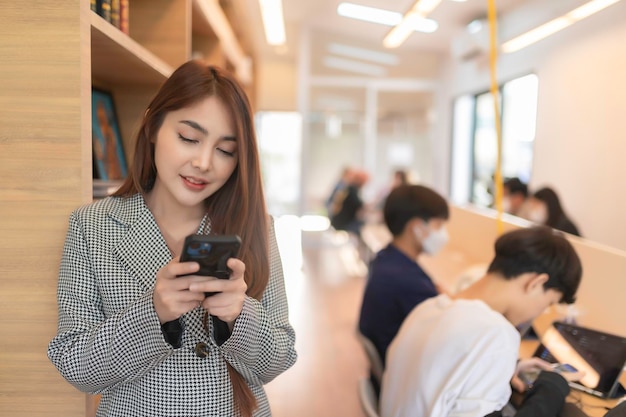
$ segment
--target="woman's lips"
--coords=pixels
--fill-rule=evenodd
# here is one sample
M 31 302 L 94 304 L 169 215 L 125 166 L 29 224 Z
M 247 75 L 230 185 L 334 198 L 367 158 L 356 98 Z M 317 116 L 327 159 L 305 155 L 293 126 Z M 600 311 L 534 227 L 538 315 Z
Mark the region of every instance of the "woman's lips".
M 192 190 L 203 190 L 208 184 L 208 182 L 204 181 L 204 180 L 192 177 L 180 176 L 183 180 L 184 185 L 188 188 Z

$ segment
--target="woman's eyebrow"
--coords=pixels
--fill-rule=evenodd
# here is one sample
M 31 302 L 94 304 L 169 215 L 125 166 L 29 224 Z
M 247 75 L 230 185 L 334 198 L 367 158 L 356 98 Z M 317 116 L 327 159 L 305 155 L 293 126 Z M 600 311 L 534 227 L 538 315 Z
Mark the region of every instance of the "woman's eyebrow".
M 196 130 L 200 132 L 204 135 L 208 135 L 208 131 L 203 127 L 197 123 L 193 121 L 189 120 L 182 120 L 178 122 L 187 125 Z

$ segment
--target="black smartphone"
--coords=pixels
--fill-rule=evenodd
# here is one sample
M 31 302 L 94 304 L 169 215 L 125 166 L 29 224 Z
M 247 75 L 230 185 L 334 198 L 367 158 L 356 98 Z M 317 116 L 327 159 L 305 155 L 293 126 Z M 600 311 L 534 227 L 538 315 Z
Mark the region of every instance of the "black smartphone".
M 236 235 L 198 235 L 194 234 L 188 236 L 185 240 L 180 258 L 181 262 L 195 261 L 199 263 L 201 269 L 193 275 L 212 276 L 221 279 L 229 279 L 231 271 L 226 264 L 229 258 L 236 257 L 242 240 Z M 207 296 L 212 295 L 206 292 Z

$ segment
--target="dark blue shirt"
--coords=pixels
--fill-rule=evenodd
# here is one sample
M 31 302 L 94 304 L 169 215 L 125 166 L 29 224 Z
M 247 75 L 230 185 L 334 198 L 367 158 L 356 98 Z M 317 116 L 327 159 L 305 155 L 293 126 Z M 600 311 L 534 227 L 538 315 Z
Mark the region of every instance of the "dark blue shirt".
M 361 333 L 370 339 L 377 348 L 384 364 L 387 348 L 397 333 L 402 323 L 412 309 L 421 302 L 438 294 L 434 284 L 430 278 L 416 262 L 408 257 L 391 244 L 377 253 L 375 258 L 370 262 L 368 282 L 365 289 L 359 320 L 359 329 Z

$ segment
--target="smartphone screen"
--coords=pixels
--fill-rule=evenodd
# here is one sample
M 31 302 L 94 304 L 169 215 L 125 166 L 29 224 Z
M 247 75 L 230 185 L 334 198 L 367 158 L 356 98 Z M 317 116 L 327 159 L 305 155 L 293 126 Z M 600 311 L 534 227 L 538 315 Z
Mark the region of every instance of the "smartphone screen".
M 569 364 L 565 363 L 566 364 L 555 364 L 554 369 L 555 372 L 560 372 L 558 373 L 565 372 L 578 372 L 578 370 L 576 368 Z

